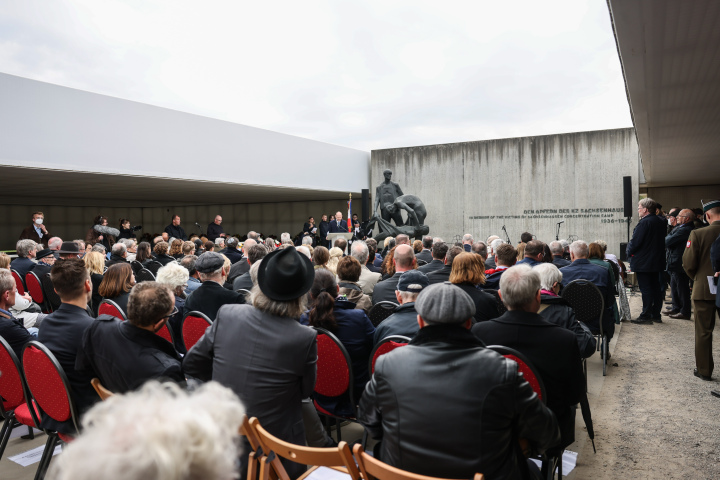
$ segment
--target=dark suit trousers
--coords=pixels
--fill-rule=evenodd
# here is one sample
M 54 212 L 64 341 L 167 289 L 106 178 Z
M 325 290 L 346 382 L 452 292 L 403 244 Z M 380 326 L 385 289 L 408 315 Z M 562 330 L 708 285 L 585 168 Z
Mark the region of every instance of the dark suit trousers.
M 695 350 L 696 366 L 699 373 L 707 376 L 711 376 L 713 372 L 714 366 L 712 351 L 712 343 L 713 331 L 716 319 L 716 308 L 713 300 L 692 300 L 694 312 L 695 334 Z
M 691 295 L 689 283 L 690 279 L 682 269 L 681 271 L 671 271 L 671 280 L 670 287 L 671 285 L 672 304 L 673 310 L 678 310 L 684 315 L 689 317 L 691 313 Z
M 661 290 L 658 272 L 636 272 L 638 283 L 641 293 L 643 307 L 640 316 L 643 319 L 659 319 L 661 316 L 661 309 L 663 304 L 664 294 Z

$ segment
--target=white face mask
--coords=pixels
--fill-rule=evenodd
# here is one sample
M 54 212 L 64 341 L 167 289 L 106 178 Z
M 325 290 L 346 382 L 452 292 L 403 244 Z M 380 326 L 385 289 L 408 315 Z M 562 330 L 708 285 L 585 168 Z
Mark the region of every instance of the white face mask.
M 667 224 L 672 226 L 672 221 L 669 217 L 667 221 L 669 223 Z
M 36 219 L 35 220 L 35 224 L 40 225 L 44 224 L 43 223 L 43 218 L 38 218 Z

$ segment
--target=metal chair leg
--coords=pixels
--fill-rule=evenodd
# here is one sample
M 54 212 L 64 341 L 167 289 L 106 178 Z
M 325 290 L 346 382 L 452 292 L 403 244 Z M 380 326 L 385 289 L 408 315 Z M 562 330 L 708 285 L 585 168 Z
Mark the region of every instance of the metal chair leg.
M 58 442 L 58 438 L 57 433 L 48 433 L 48 439 L 46 443 L 45 448 L 37 469 L 36 474 L 34 478 L 36 480 L 43 480 L 46 472 L 48 468 L 53 455 L 54 450 Z
M 603 337 L 602 344 L 603 342 L 603 376 L 606 376 L 608 356 L 608 344 L 607 337 Z
M 9 440 L 10 435 L 12 431 L 13 420 L 12 419 L 12 414 L 6 413 L 6 417 L 0 430 L 0 459 L 2 458 L 4 451 Z

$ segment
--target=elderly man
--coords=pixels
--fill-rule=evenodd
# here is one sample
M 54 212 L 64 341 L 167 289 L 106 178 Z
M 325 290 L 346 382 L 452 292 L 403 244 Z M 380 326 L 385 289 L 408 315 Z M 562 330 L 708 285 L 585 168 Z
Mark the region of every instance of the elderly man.
M 10 271 L 4 268 L 0 270 L 0 335 L 12 348 L 18 359 L 22 359 L 22 350 L 25 344 L 33 339 L 37 338 L 37 333 L 33 336 L 24 326 L 22 321 L 15 318 L 9 310 L 15 305 L 16 300 L 17 288 L 16 283 Z
M 416 269 L 416 261 L 413 249 L 410 245 L 398 245 L 395 249 L 392 261 L 395 267 L 395 274 L 391 277 L 383 281 L 378 282 L 374 288 L 372 298 L 374 305 L 381 301 L 387 301 L 396 302 L 395 292 L 399 279 L 404 272 Z
M 376 329 L 374 337 L 374 345 L 378 344 L 385 338 L 392 335 L 400 335 L 413 338 L 420 328 L 417 322 L 417 312 L 415 308 L 415 301 L 422 290 L 430 285 L 429 281 L 426 275 L 416 270 L 412 270 L 402 275 L 398 282 L 395 293 L 397 301 L 400 305 L 391 316 L 381 322 Z
M 338 211 L 335 215 L 335 219 L 330 222 L 330 226 L 329 233 L 348 233 L 349 229 L 347 223 L 348 222 L 343 221 L 343 216 L 342 212 Z
M 45 275 L 49 273 L 56 260 L 52 250 L 48 249 L 44 249 L 36 253 L 36 258 L 37 262 L 34 266 L 31 271 L 40 279 Z
M 464 252 L 464 248 L 457 246 L 453 246 L 448 249 L 444 260 L 444 266 L 438 270 L 428 273 L 428 278 L 431 284 L 441 283 L 449 280 L 450 275 L 452 271 L 452 265 L 455 257 Z
M 171 220 L 171 224 L 165 227 L 164 232 L 170 237 L 180 239 L 184 241 L 188 239 L 187 235 L 184 230 L 180 225 L 181 219 L 178 214 L 173 215 Z M 164 241 L 168 241 L 168 239 L 164 239 Z
M 12 260 L 11 265 L 11 269 L 16 270 L 23 281 L 27 273 L 34 268 L 35 264 L 33 260 L 36 257 L 38 244 L 34 241 L 29 239 L 18 240 L 16 246 L 16 250 L 18 257 Z
M 540 275 L 529 266 L 520 264 L 512 267 L 505 272 L 501 278 L 499 294 L 508 311 L 500 317 L 478 323 L 472 327 L 472 332 L 487 345 L 502 345 L 519 351 L 536 367 L 545 386 L 547 394 L 547 406 L 555 413 L 561 432 L 561 441 L 559 447 L 563 448 L 574 441 L 575 417 L 576 406 L 583 398 L 586 384 L 577 342 L 574 334 L 562 326 L 547 322 L 537 313 L 541 306 L 541 286 Z
M 199 278 L 199 274 L 196 268 L 196 263 L 199 257 L 194 255 L 187 255 L 180 260 L 180 265 L 187 269 L 189 275 L 187 287 L 185 288 L 185 292 L 186 296 L 195 291 L 202 283 Z
M 108 315 L 102 315 L 85 330 L 82 343 L 76 362 L 79 369 L 88 371 L 100 379 L 103 386 L 115 393 L 123 393 L 137 389 L 147 381 L 152 379 L 172 381 L 182 385 L 186 384 L 181 365 L 181 359 L 173 346 L 156 334 L 175 312 L 175 298 L 169 288 L 156 282 L 143 282 L 133 287 L 128 302 L 128 321 L 123 321 Z
M 228 282 L 234 282 L 235 279 L 244 274 L 248 272 L 250 268 L 248 257 L 249 249 L 253 246 L 259 244 L 254 238 L 250 238 L 250 234 L 248 234 L 248 238 L 243 244 L 242 250 L 243 254 L 242 260 L 232 265 L 230 271 L 228 275 Z
M 497 236 L 491 236 L 492 240 L 488 240 L 487 244 L 489 249 L 488 256 L 485 262 L 485 266 L 486 270 L 493 269 L 496 267 L 495 258 L 495 253 L 497 248 L 505 242 Z
M 421 260 L 428 264 L 432 261 L 432 255 L 431 250 L 433 242 L 433 237 L 428 235 L 427 235 L 422 238 L 422 248 L 421 252 L 417 253 L 416 257 L 419 262 Z
M 662 306 L 665 293 L 660 284 L 660 274 L 665 268 L 665 245 L 664 241 L 667 228 L 666 222 L 655 214 L 658 205 L 652 198 L 645 198 L 638 203 L 638 212 L 640 219 L 633 232 L 633 236 L 627 246 L 626 252 L 630 262 L 630 268 L 635 273 L 641 293 L 643 306 L 642 311 L 638 318 L 631 320 L 632 323 L 648 325 L 652 325 L 654 321 L 660 323 Z
M 47 229 L 44 224 L 44 213 L 39 211 L 33 213 L 31 226 L 26 227 L 21 233 L 19 240 L 27 239 L 32 240 L 36 243 L 43 243 L 45 238 L 49 238 L 50 236 Z
M 362 289 L 364 294 L 372 296 L 375 285 L 381 280 L 381 274 L 370 271 L 367 266 L 369 254 L 369 249 L 365 241 L 358 240 L 352 243 L 350 255 L 356 259 L 357 259 L 361 266 L 361 271 L 359 279 L 357 283 Z
M 127 254 L 125 258 L 129 263 L 135 261 L 137 252 L 137 240 L 130 238 L 126 238 L 118 241 L 123 243 L 126 247 Z M 188 243 L 193 243 L 191 242 L 185 242 Z
M 610 271 L 606 268 L 593 264 L 588 260 L 589 250 L 587 243 L 581 240 L 577 240 L 570 245 L 571 265 L 559 269 L 562 274 L 565 285 L 576 279 L 581 279 L 589 281 L 595 285 L 600 290 L 603 295 L 605 303 L 605 310 L 602 321 L 603 328 L 603 332 L 612 338 L 615 326 L 614 321 L 614 315 L 612 306 L 615 301 Z M 594 334 L 599 332 L 599 324 L 590 323 L 588 326 Z
M 483 241 L 479 241 L 472 244 L 471 252 L 481 256 L 484 265 L 488 257 L 488 251 L 487 246 Z
M 527 264 L 532 267 L 534 267 L 542 263 L 544 249 L 544 245 L 542 241 L 536 240 L 530 240 L 526 245 L 524 253 L 524 258 L 516 263 L 519 264 Z
M 542 451 L 558 442 L 559 434 L 555 417 L 542 403 L 517 369 L 517 364 L 486 348 L 469 330 L 475 310 L 474 303 L 468 294 L 447 282 L 424 288 L 416 300 L 417 319 L 420 329 L 409 345 L 382 356 L 376 362 L 374 375 L 368 384 L 359 404 L 358 418 L 372 437 L 381 440 L 378 459 L 392 466 L 418 474 L 446 478 L 470 478 L 480 471 L 488 478 L 518 479 L 527 477 L 528 466 L 517 445 L 518 437 L 527 439 L 534 451 Z
M 307 296 L 315 277 L 312 262 L 293 248 L 278 249 L 267 255 L 259 265 L 258 285 L 252 289 L 251 305 L 229 305 L 220 309 L 212 325 L 183 359 L 183 366 L 187 374 L 204 381 L 214 380 L 231 388 L 241 398 L 249 417 L 257 417 L 264 428 L 282 440 L 298 445 L 305 445 L 305 433 L 302 414 L 302 399 L 309 397 L 315 387 L 317 354 L 316 331 L 300 324 L 298 320 L 306 308 Z M 282 460 L 291 478 L 296 478 L 304 470 L 303 466 Z M 246 470 L 247 458 L 245 454 L 241 458 L 241 472 Z
M 184 308 L 184 316 L 193 311 L 198 311 L 208 316 L 211 320 L 215 318 L 220 307 L 227 304 L 240 304 L 244 303 L 244 296 L 239 293 L 227 289 L 223 287 L 226 280 L 226 273 L 223 267 L 224 263 L 223 256 L 218 253 L 212 252 L 207 252 L 199 257 L 195 266 L 199 274 L 202 285 L 195 290 L 191 295 L 187 297 Z
M 219 237 L 225 237 L 226 235 L 222 226 L 221 225 L 223 220 L 220 215 L 216 215 L 214 221 L 208 225 L 207 230 L 207 237 L 209 241 L 215 241 Z
M 127 249 L 126 245 L 122 242 L 117 242 L 112 246 L 111 251 L 111 256 L 109 260 L 104 264 L 109 267 L 115 264 L 125 263 L 129 263 L 127 259 Z
M 563 258 L 564 249 L 562 243 L 558 241 L 554 241 L 549 244 L 549 248 L 551 253 L 553 257 L 552 264 L 558 268 L 562 268 L 571 264 L 571 262 Z
M 238 248 L 239 244 L 239 240 L 234 237 L 228 237 L 225 242 L 226 244 L 226 250 L 222 253 L 234 264 L 243 260 L 243 254 Z
M 52 237 L 48 240 L 47 244 L 47 248 L 54 252 L 53 253 L 56 259 L 60 258 L 58 252 L 61 248 L 63 241 L 60 237 Z
M 257 262 L 263 259 L 268 253 L 267 248 L 260 243 L 249 248 L 247 258 L 250 267 Z M 249 271 L 236 278 L 233 282 L 233 290 L 238 291 L 236 290 L 243 289 L 249 291 L 251 290 L 254 284 Z
M 474 239 L 472 235 L 468 233 L 467 233 L 463 235 L 462 240 L 462 248 L 463 248 L 465 252 L 471 252 L 472 248 L 472 244 L 474 243 Z
M 695 321 L 695 351 L 696 367 L 694 375 L 704 380 L 711 380 L 714 367 L 712 338 L 716 318 L 715 295 L 711 294 L 708 278 L 713 276 L 714 272 L 710 256 L 712 244 L 720 235 L 720 200 L 712 200 L 703 204 L 703 212 L 709 224 L 707 227 L 696 229 L 691 232 L 682 259 L 683 267 L 688 276 L 694 280 L 692 295 L 692 299 Z
M 666 267 L 671 277 L 670 283 L 672 303 L 668 311 L 661 312 L 673 318 L 690 320 L 691 312 L 690 279 L 685 272 L 682 265 L 682 257 L 685 250 L 687 241 L 694 226 L 695 214 L 689 209 L 682 209 L 673 217 L 675 225 L 671 232 L 665 237 L 666 257 Z

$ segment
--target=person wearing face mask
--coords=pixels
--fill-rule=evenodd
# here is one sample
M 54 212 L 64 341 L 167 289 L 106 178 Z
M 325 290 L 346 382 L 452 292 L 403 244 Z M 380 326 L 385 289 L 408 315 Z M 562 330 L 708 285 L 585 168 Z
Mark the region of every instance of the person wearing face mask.
M 38 243 L 47 243 L 47 239 L 51 237 L 44 223 L 44 213 L 39 211 L 32 214 L 32 224 L 24 229 L 20 235 L 19 240 L 30 239 Z

